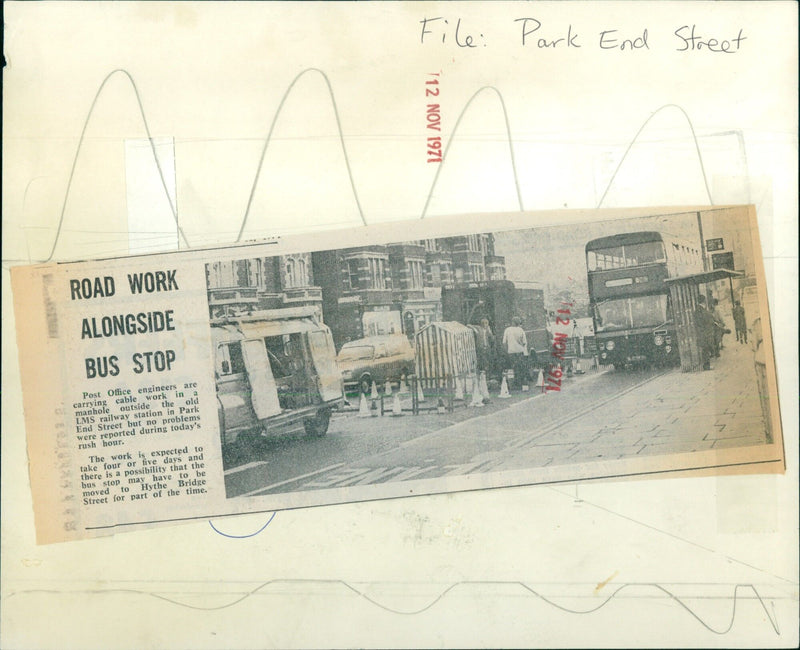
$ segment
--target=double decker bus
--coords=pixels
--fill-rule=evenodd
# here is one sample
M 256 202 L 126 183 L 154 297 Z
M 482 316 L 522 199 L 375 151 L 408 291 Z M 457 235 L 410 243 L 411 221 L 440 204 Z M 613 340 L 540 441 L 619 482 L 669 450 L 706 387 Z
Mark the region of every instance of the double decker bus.
M 592 240 L 585 244 L 589 294 L 600 364 L 623 368 L 628 365 L 671 365 L 679 363 L 679 351 L 669 290 L 665 280 L 703 271 L 702 253 L 698 244 L 682 240 L 660 232 L 645 231 L 613 235 Z

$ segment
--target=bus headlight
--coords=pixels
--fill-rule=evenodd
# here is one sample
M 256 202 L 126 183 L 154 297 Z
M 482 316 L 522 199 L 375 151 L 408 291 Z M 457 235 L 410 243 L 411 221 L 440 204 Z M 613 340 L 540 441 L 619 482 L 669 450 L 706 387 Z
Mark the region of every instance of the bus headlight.
M 615 344 L 613 340 L 608 340 L 605 345 L 605 349 L 610 351 L 615 349 Z
M 664 342 L 664 337 L 659 334 L 660 335 L 655 335 L 654 340 L 655 345 L 657 346 L 661 346 Z

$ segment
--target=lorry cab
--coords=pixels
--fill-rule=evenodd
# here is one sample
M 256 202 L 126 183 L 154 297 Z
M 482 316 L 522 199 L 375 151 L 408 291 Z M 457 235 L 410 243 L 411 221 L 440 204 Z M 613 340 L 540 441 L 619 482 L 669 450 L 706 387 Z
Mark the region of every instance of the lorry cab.
M 321 436 L 327 432 L 331 411 L 343 404 L 344 396 L 341 374 L 336 363 L 334 345 L 329 328 L 317 320 L 313 308 L 290 308 L 254 312 L 246 316 L 223 317 L 211 320 L 212 341 L 214 348 L 218 414 L 223 450 L 242 437 L 257 437 L 263 433 L 282 432 L 302 425 L 310 435 Z

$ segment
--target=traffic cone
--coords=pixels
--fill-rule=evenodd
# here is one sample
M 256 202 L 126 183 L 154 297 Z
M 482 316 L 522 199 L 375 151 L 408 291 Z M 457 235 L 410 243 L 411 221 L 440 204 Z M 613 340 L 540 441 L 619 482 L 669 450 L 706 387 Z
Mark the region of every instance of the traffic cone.
M 374 400 L 378 398 L 378 395 L 376 383 L 374 380 L 372 382 L 370 399 Z
M 387 378 L 385 383 L 384 390 L 386 396 L 391 396 L 392 392 L 392 386 L 390 380 Z
M 470 382 L 472 386 L 472 399 L 469 407 L 484 407 L 483 398 L 481 394 L 479 382 L 477 376 L 472 377 Z
M 470 403 L 470 407 L 484 407 L 483 399 L 478 391 L 474 391 L 472 395 L 472 399 Z
M 425 398 L 422 387 L 422 383 L 421 381 L 417 381 L 417 399 L 418 403 L 421 403 L 425 401 Z
M 500 394 L 497 396 L 502 399 L 509 398 L 511 397 L 508 387 L 506 374 L 504 372 L 502 380 Z
M 370 411 L 366 396 L 364 393 L 361 393 L 359 408 L 358 417 L 370 417 Z
M 392 411 L 392 416 L 401 416 L 403 415 L 402 411 L 402 407 L 400 399 L 399 392 L 394 394 L 393 404 Z
M 490 395 L 487 383 L 485 370 L 480 373 L 480 381 L 479 383 L 481 396 L 482 396 L 484 403 L 488 403 L 490 400 Z
M 454 400 L 464 400 L 464 388 L 460 377 L 455 377 L 455 391 Z

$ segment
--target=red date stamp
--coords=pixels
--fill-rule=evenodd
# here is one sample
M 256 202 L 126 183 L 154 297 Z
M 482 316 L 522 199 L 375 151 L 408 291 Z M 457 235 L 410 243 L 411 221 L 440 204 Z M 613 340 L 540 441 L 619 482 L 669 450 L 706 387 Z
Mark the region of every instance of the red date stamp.
M 441 133 L 441 108 L 439 103 L 428 103 L 426 107 L 426 128 L 436 132 Z M 427 163 L 442 163 L 442 146 L 441 135 L 427 136 Z M 428 73 L 431 78 L 425 81 L 425 97 L 438 97 L 440 92 L 439 79 L 441 73 Z
M 548 364 L 545 379 L 546 383 L 542 386 L 543 392 L 556 391 L 561 391 L 561 381 L 563 374 L 562 364 L 565 357 L 568 334 L 563 331 L 556 331 L 554 327 L 552 344 L 551 345 L 551 355 L 556 361 Z M 557 310 L 555 322 L 555 326 L 561 326 L 565 328 L 571 325 L 570 312 L 571 303 L 561 302 L 562 308 Z

